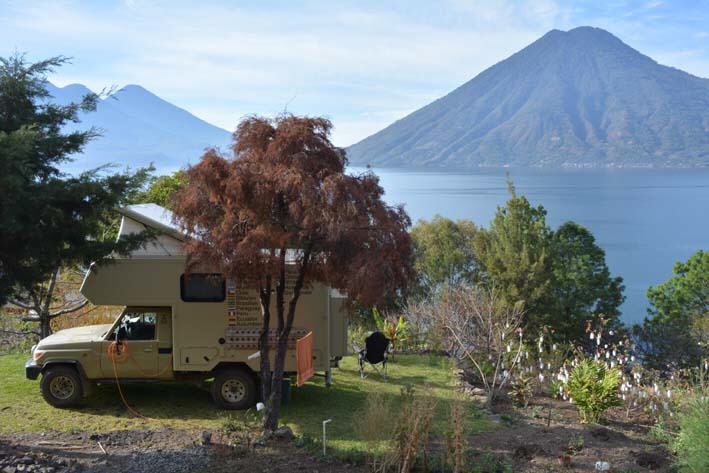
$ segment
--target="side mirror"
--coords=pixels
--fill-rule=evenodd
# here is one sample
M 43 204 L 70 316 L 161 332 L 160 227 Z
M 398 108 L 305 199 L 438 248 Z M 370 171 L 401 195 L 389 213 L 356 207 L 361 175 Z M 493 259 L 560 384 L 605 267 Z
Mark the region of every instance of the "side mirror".
M 116 332 L 116 342 L 120 342 L 121 340 L 126 338 L 127 332 L 125 327 L 124 326 L 120 326 Z

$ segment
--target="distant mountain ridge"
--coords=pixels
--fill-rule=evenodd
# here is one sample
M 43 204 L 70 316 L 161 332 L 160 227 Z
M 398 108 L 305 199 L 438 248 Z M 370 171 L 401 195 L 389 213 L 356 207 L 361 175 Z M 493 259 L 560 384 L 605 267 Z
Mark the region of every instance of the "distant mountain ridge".
M 103 134 L 87 145 L 83 154 L 74 156 L 75 161 L 66 166 L 69 171 L 81 171 L 109 163 L 122 167 L 134 168 L 152 163 L 162 172 L 171 171 L 182 167 L 189 162 L 196 163 L 206 147 L 227 147 L 231 140 L 231 134 L 227 131 L 205 122 L 187 111 L 171 104 L 138 85 L 128 85 L 100 101 L 95 112 L 81 113 L 81 123 L 67 125 L 69 130 L 84 130 L 94 126 Z M 52 96 L 52 101 L 61 104 L 80 101 L 83 96 L 92 92 L 82 84 L 71 84 L 60 88 L 48 83 L 48 90 Z
M 348 148 L 349 159 L 354 165 L 401 166 L 441 168 L 470 168 L 482 166 L 617 167 L 678 167 L 709 166 L 709 81 L 670 67 L 663 66 L 635 50 L 605 30 L 589 27 L 578 27 L 567 32 L 553 30 L 517 53 L 489 68 L 450 93 Z

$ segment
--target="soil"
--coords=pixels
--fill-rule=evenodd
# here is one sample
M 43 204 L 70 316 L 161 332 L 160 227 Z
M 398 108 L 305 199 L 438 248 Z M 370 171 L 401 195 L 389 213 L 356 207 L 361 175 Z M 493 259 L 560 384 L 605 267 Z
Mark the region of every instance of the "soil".
M 475 435 L 471 439 L 472 454 L 481 459 L 486 455 L 493 454 L 501 465 L 507 464 L 512 466 L 514 472 L 530 472 L 571 471 L 585 472 L 596 471 L 596 462 L 608 462 L 611 472 L 627 471 L 646 472 L 665 472 L 672 471 L 673 458 L 666 448 L 650 436 L 650 419 L 638 414 L 627 419 L 623 410 L 611 410 L 606 413 L 602 425 L 585 425 L 580 423 L 576 407 L 567 402 L 539 396 L 533 399 L 526 408 L 519 408 L 504 400 L 494 405 L 489 417 L 499 425 L 494 431 Z
M 22 434 L 0 437 L 0 473 L 30 472 L 39 473 L 79 472 L 134 472 L 138 473 L 177 472 L 229 472 L 238 471 L 261 472 L 362 472 L 362 467 L 344 463 L 317 459 L 304 448 L 287 439 L 253 440 L 246 444 L 220 432 L 163 429 L 146 431 L 119 431 L 107 433 L 44 433 Z

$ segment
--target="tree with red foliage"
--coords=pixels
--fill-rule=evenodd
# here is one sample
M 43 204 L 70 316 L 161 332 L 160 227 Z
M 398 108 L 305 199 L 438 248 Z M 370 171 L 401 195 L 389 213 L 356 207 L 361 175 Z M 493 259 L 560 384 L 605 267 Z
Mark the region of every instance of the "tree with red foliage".
M 280 411 L 282 381 L 288 341 L 303 286 L 317 282 L 345 291 L 350 299 L 369 306 L 383 300 L 385 296 L 405 288 L 414 275 L 411 264 L 412 244 L 407 229 L 412 222 L 401 206 L 390 207 L 382 200 L 383 190 L 371 171 L 357 176 L 345 174 L 346 152 L 330 143 L 331 122 L 326 119 L 284 115 L 274 119 L 251 117 L 241 121 L 234 135 L 233 157 L 227 158 L 214 149 L 208 150 L 197 164 L 186 171 L 187 184 L 175 195 L 174 208 L 177 222 L 188 236 L 186 243 L 189 265 L 197 262 L 219 268 L 224 275 L 258 291 L 263 320 L 259 340 L 261 389 L 266 408 L 263 424 L 264 430 L 276 430 Z M 272 367 L 269 340 L 272 294 L 275 294 L 276 344 Z M 295 283 L 286 289 L 286 274 L 294 270 Z

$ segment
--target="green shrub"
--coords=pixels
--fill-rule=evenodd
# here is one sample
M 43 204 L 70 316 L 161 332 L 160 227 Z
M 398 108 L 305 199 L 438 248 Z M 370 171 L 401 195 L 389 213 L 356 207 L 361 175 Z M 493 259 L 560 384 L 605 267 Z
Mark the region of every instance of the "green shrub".
M 689 403 L 688 410 L 680 415 L 679 423 L 680 425 L 680 431 L 676 445 L 677 453 L 679 461 L 683 468 L 682 471 L 693 472 L 709 472 L 709 397 L 705 396 L 698 396 L 694 400 Z
M 621 400 L 618 393 L 621 382 L 621 373 L 616 369 L 607 368 L 603 362 L 590 359 L 581 361 L 571 372 L 566 386 L 569 394 L 578 408 L 581 422 L 598 422 L 600 415 L 610 407 L 621 405 Z
M 583 435 L 576 435 L 569 440 L 567 448 L 567 453 L 570 455 L 575 455 L 583 450 L 585 443 Z
M 512 398 L 514 403 L 519 407 L 526 408 L 528 405 L 534 394 L 531 382 L 533 378 L 521 375 L 512 382 L 510 393 L 509 394 Z

